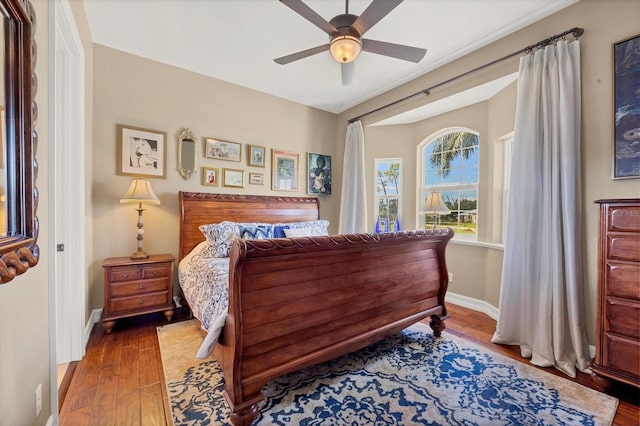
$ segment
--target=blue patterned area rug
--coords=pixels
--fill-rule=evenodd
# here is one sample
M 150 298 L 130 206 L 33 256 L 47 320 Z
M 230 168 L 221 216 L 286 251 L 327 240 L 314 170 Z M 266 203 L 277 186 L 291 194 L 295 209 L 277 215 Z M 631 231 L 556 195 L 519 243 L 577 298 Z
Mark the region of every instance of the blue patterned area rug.
M 266 397 L 255 424 L 266 425 L 601 425 L 611 424 L 617 407 L 617 399 L 496 353 L 445 332 L 442 338 L 434 338 L 428 326 L 420 323 L 367 348 L 340 358 L 287 375 L 267 384 L 263 390 Z M 199 360 L 194 357 L 203 337 L 193 320 L 157 328 L 174 425 L 229 425 L 229 410 L 223 398 L 223 377 L 215 359 Z

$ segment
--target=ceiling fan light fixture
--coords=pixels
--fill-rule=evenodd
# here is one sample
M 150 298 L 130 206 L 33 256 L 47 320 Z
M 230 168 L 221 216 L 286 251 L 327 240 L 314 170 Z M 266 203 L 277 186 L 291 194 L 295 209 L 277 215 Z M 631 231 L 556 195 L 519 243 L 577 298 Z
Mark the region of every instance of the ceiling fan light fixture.
M 330 43 L 330 52 L 336 61 L 343 63 L 348 63 L 354 61 L 361 51 L 361 40 L 358 38 L 351 35 L 340 35 L 333 38 Z

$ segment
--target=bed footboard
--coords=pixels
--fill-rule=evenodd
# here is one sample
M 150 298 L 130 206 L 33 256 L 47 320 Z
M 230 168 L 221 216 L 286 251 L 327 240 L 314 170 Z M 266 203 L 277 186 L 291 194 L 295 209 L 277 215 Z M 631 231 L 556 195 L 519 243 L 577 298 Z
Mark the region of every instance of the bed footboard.
M 250 425 L 258 415 L 258 404 L 264 397 L 260 390 L 269 381 L 282 375 L 358 350 L 429 316 L 436 337 L 445 327 L 443 321 L 447 314 L 444 301 L 448 280 L 444 249 L 454 234 L 449 228 L 442 229 L 384 234 L 358 234 L 245 241 L 235 242 L 231 250 L 230 265 L 229 312 L 217 353 L 225 378 L 225 397 L 232 410 L 231 421 L 236 425 Z

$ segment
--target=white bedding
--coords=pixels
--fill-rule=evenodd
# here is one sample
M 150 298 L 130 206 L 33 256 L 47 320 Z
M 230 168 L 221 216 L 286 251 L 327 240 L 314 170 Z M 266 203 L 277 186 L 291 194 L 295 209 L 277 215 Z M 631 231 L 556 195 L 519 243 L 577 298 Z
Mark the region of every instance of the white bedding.
M 185 297 L 195 317 L 202 322 L 202 328 L 208 333 L 197 354 L 197 358 L 206 358 L 212 353 L 226 318 L 228 306 L 228 278 L 229 258 L 206 257 L 206 242 L 202 242 L 191 251 L 179 264 L 179 281 Z

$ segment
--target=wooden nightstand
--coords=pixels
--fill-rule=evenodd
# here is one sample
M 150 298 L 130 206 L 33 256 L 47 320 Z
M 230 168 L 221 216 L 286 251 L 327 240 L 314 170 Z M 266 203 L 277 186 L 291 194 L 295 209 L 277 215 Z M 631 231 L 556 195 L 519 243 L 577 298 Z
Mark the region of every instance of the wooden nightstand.
M 169 322 L 175 313 L 172 300 L 173 292 L 173 274 L 175 258 L 168 254 L 150 255 L 148 259 L 133 260 L 128 257 L 106 258 L 103 264 L 104 272 L 104 307 L 101 320 L 106 333 L 111 333 L 117 319 L 155 312 L 162 311 Z

